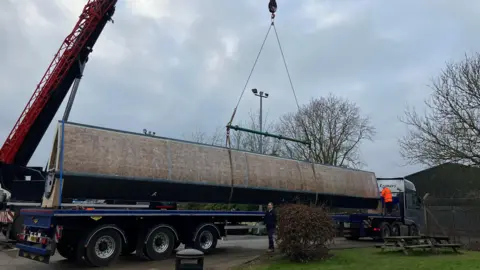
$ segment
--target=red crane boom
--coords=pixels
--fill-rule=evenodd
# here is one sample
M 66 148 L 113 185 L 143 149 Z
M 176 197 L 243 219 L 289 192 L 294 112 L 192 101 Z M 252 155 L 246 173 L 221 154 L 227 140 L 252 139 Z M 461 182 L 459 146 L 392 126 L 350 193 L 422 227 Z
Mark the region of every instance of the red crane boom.
M 35 90 L 33 94 L 9 135 L 0 151 L 0 163 L 14 164 L 21 166 L 26 166 L 55 115 L 75 78 L 78 74 L 79 66 L 74 63 L 77 62 L 83 64 L 88 60 L 88 55 L 92 50 L 92 48 L 106 23 L 114 13 L 115 7 L 117 0 L 89 0 L 85 6 L 81 15 L 73 30 L 65 39 Z

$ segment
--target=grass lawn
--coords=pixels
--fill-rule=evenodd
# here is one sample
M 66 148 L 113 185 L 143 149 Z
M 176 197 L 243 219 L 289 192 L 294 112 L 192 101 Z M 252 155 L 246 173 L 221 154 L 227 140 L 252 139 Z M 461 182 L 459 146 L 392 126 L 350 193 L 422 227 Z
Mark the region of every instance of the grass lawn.
M 469 270 L 480 269 L 480 252 L 462 252 L 462 254 L 446 253 L 441 253 L 436 255 L 426 252 L 413 253 L 407 256 L 400 252 L 382 252 L 378 249 L 372 248 L 364 248 L 360 249 L 335 250 L 331 251 L 335 256 L 327 261 L 304 264 L 296 264 L 285 261 L 265 261 L 258 264 L 247 267 L 246 269 L 259 270 L 309 270 L 317 269 L 324 270 L 414 270 L 418 269 L 429 270 Z

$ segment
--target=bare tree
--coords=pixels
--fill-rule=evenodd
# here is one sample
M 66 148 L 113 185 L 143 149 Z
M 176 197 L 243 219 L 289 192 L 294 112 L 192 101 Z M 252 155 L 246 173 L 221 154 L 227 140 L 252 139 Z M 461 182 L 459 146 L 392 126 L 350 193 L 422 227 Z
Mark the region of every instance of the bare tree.
M 312 99 L 309 104 L 305 105 L 296 113 L 289 113 L 281 117 L 278 127 L 277 132 L 284 136 L 311 142 L 311 146 L 287 141 L 283 141 L 283 155 L 294 159 L 309 160 L 318 163 L 340 166 L 351 167 L 359 167 L 363 165 L 359 156 L 359 147 L 362 141 L 367 140 L 371 140 L 375 134 L 375 128 L 371 126 L 369 118 L 362 116 L 359 107 L 355 104 L 345 99 L 334 96 L 330 94 L 327 98 Z
M 262 141 L 264 154 L 271 155 L 279 155 L 281 146 L 279 141 L 272 138 L 258 135 L 242 131 L 237 131 L 231 130 L 231 147 L 235 149 L 254 152 L 259 152 L 260 139 Z M 203 131 L 197 130 L 188 136 L 183 136 L 185 140 L 201 143 L 219 146 L 226 146 L 225 128 L 218 128 L 210 135 Z M 258 131 L 259 129 L 258 113 L 250 112 L 248 121 L 240 121 L 237 125 L 244 128 Z M 276 124 L 268 120 L 268 114 L 263 121 L 263 126 L 262 128 L 264 132 L 272 132 Z
M 412 164 L 417 163 L 428 165 L 435 165 L 447 162 L 456 162 L 468 165 L 480 166 L 480 54 L 470 57 L 466 55 L 464 61 L 447 63 L 446 67 L 437 78 L 432 80 L 432 95 L 425 103 L 428 109 L 422 117 L 414 109 L 407 109 L 405 115 L 401 120 L 408 125 L 409 130 L 406 136 L 399 140 L 402 156 Z
M 188 136 L 183 135 L 183 139 L 194 142 L 212 145 L 221 145 L 224 140 L 222 137 L 223 134 L 219 128 L 218 128 L 210 135 L 203 131 L 197 130 L 193 132 Z

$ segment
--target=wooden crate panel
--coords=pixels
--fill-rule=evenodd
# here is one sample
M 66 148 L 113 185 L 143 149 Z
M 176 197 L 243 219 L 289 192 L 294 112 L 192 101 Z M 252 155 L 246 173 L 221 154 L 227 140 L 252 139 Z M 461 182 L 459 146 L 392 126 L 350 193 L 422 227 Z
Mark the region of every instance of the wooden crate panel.
M 247 155 L 248 171 L 249 187 L 255 187 L 278 188 L 277 179 L 272 178 L 271 175 L 272 175 L 270 165 L 271 165 L 270 158 L 260 155 L 249 153 Z
M 315 164 L 315 171 L 316 185 L 318 189 L 322 188 L 323 193 L 330 194 L 335 194 L 335 187 L 334 176 L 330 173 L 329 168 L 328 166 L 324 166 L 317 164 Z
M 248 187 L 249 185 L 248 172 L 247 157 L 245 152 L 231 150 L 232 163 L 233 167 L 233 185 L 236 186 Z M 228 167 L 228 179 L 230 179 L 231 178 L 230 173 L 230 167 Z M 228 153 L 228 150 L 223 150 Z M 228 154 L 227 157 L 228 159 Z
M 168 154 L 167 141 L 157 140 L 153 138 L 145 136 L 133 136 L 129 134 L 66 124 L 64 130 L 65 134 L 64 145 L 64 171 L 131 177 L 167 179 L 168 175 Z
M 142 178 L 165 179 L 182 182 L 257 188 L 264 188 L 295 191 L 314 192 L 319 193 L 374 198 L 378 197 L 377 183 L 373 173 L 317 164 L 280 158 L 240 151 L 230 150 L 224 148 L 168 139 L 67 123 L 64 127 L 64 171 L 71 172 Z M 59 142 L 57 137 L 52 152 L 49 168 L 59 168 Z

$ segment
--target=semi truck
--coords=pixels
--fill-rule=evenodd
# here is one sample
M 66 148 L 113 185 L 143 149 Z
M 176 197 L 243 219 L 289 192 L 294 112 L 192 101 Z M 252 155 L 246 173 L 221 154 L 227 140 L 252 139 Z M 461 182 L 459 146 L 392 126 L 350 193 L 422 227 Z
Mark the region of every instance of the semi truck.
M 76 208 L 61 203 L 67 198 L 83 196 L 86 200 L 101 196 L 110 199 L 120 197 L 125 201 L 141 200 L 154 202 L 158 200 L 170 200 L 174 197 L 181 201 L 193 200 L 199 202 L 267 203 L 271 201 L 277 204 L 289 203 L 298 199 L 311 205 L 326 204 L 333 207 L 364 208 L 379 213 L 332 215 L 333 220 L 342 224 L 348 239 L 370 236 L 380 238 L 397 233 L 413 234 L 421 228 L 420 209 L 409 208 L 416 196 L 414 185 L 406 179 L 376 179 L 372 173 L 316 164 L 301 166 L 301 161 L 291 160 L 241 151 L 236 151 L 234 156 L 243 155 L 243 159 L 236 159 L 238 163 L 225 162 L 232 172 L 236 170 L 239 175 L 233 175 L 230 184 L 221 184 L 222 164 L 214 157 L 231 150 L 225 148 L 113 130 L 72 123 L 59 122 L 49 165 L 50 173 L 47 178 L 41 207 L 20 210 L 23 221 L 23 230 L 18 236 L 19 256 L 47 263 L 56 252 L 67 259 L 95 266 L 107 266 L 116 261 L 121 254 L 135 253 L 138 257 L 154 260 L 167 259 L 180 244 L 208 253 L 216 247 L 218 240 L 227 235 L 226 227 L 230 224 L 262 221 L 264 213 L 257 211 L 215 211 L 136 209 L 132 207 L 98 209 Z M 383 214 L 378 189 L 388 186 L 393 192 L 398 210 L 390 215 Z M 272 178 L 272 172 L 288 168 L 290 163 L 297 170 L 283 176 L 292 181 L 292 185 L 281 188 L 274 185 L 282 182 L 282 176 L 276 175 Z M 243 168 L 239 163 L 254 160 L 266 162 L 258 164 L 262 169 Z M 133 166 L 143 168 L 135 171 L 135 176 L 125 176 L 133 172 L 122 168 Z M 265 172 L 265 167 L 271 170 L 262 183 L 258 181 Z M 163 157 L 159 143 L 169 149 Z M 125 149 L 133 150 L 120 157 L 118 152 Z M 143 178 L 142 172 L 151 173 L 150 179 Z M 159 178 L 152 169 L 161 175 L 165 173 L 165 178 Z M 201 176 L 208 175 L 212 178 L 205 179 Z M 154 153 L 154 158 L 146 153 Z
M 64 116 L 64 120 L 68 118 L 70 109 L 86 64 L 101 33 L 114 14 L 117 0 L 88 0 L 72 31 L 65 39 L 38 85 L 0 150 L 0 183 L 2 191 L 7 196 L 0 196 L 0 229 L 7 239 L 14 242 L 23 218 L 19 215 L 21 208 L 40 207 L 44 193 L 44 186 L 53 182 L 47 179 L 51 168 L 33 167 L 27 165 L 71 87 L 72 91 Z M 370 187 L 374 178 L 372 174 L 351 171 L 336 173 L 334 168 L 328 168 L 329 172 L 324 174 L 325 178 L 336 176 L 342 184 L 340 193 L 329 182 L 321 183 L 315 182 L 317 172 L 321 179 L 325 167 L 318 168 L 315 173 L 315 166 L 307 162 L 298 162 L 284 161 L 289 163 L 287 170 L 278 171 L 281 175 L 275 176 L 255 173 L 252 177 L 241 175 L 237 172 L 233 173 L 235 182 L 228 183 L 228 166 L 217 160 L 224 168 L 215 175 L 217 186 L 223 192 L 216 192 L 219 196 L 205 196 L 192 198 L 206 192 L 197 192 L 204 186 L 196 186 L 179 194 L 167 193 L 162 188 L 162 196 L 173 202 L 180 200 L 182 195 L 190 200 L 199 201 L 211 200 L 215 202 L 234 201 L 256 198 L 261 201 L 264 196 L 277 196 L 276 199 L 291 200 L 290 196 L 300 196 L 302 200 L 330 200 L 337 204 L 344 203 L 350 204 L 354 201 L 360 206 L 366 207 L 374 203 L 372 190 L 367 191 L 370 196 L 355 195 L 362 186 Z M 129 184 L 119 185 L 119 182 L 131 183 L 127 176 L 120 179 L 111 176 L 105 177 L 95 173 L 93 177 L 89 171 L 74 175 L 64 175 L 68 178 L 63 195 L 63 206 L 75 206 L 80 197 L 91 195 L 93 200 L 102 199 L 107 203 L 98 204 L 94 207 L 122 207 L 127 204 L 131 207 L 144 199 L 146 195 L 133 192 L 138 186 L 133 187 Z M 232 162 L 244 170 L 250 165 L 252 171 L 262 169 L 266 172 L 271 171 L 269 163 L 262 157 L 248 155 L 250 162 L 260 161 L 264 167 L 256 167 L 252 164 L 246 164 L 247 154 L 241 154 L 237 157 L 246 161 L 244 162 L 233 157 Z M 242 189 L 241 185 L 260 185 L 262 181 L 269 181 L 282 178 L 281 182 L 269 184 L 277 190 Z M 97 184 L 101 182 L 107 185 L 115 181 L 118 193 L 104 194 L 105 187 Z M 356 178 L 361 173 L 362 182 L 352 183 L 358 186 L 346 192 L 345 187 L 351 179 Z M 150 188 L 148 180 L 151 176 L 147 173 L 139 182 L 144 187 L 143 192 L 148 192 Z M 156 209 L 161 208 L 162 202 L 149 197 L 149 206 Z M 287 181 L 288 177 L 301 179 L 299 186 L 287 187 L 294 181 Z M 224 151 L 219 153 L 217 158 L 231 158 L 231 152 Z M 327 192 L 312 192 L 315 185 L 322 185 Z M 306 192 L 276 192 L 280 190 L 303 190 Z M 235 195 L 230 199 L 228 191 L 232 190 L 235 184 Z M 290 175 L 293 170 L 298 175 Z M 103 196 L 93 196 L 95 192 Z M 258 203 L 252 200 L 247 203 Z M 180 159 L 177 164 L 183 164 Z M 163 182 L 167 188 L 168 182 Z M 181 173 L 187 172 L 186 168 Z M 119 205 L 120 201 L 126 202 Z M 143 206 L 147 202 L 141 202 Z M 97 165 L 102 163 L 97 161 Z
M 379 200 L 377 209 L 369 209 L 366 213 L 362 213 L 346 215 L 334 215 L 333 217 L 343 231 L 344 237 L 349 240 L 356 240 L 365 237 L 381 240 L 385 237 L 394 236 L 412 236 L 419 235 L 421 231 L 424 231 L 425 221 L 425 211 L 422 198 L 417 195 L 415 186 L 409 179 L 401 178 L 377 178 L 378 187 L 380 192 L 384 187 L 388 187 L 392 192 L 393 204 L 394 206 L 391 214 L 386 213 L 383 200 Z

